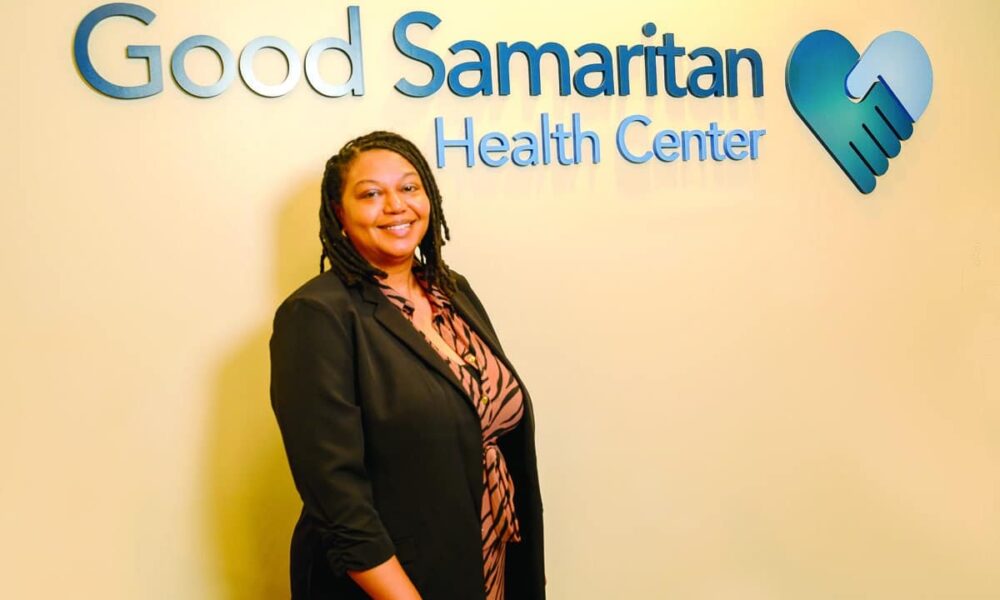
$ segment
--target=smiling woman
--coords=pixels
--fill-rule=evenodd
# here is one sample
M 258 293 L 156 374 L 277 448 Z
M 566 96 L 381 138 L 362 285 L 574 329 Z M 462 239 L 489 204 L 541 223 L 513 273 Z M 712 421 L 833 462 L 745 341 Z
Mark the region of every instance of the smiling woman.
M 291 544 L 292 599 L 335 598 L 535 600 L 545 598 L 542 513 L 534 444 L 534 418 L 529 394 L 502 349 L 485 309 L 465 278 L 445 265 L 440 252 L 448 235 L 437 185 L 424 157 L 412 143 L 391 132 L 375 132 L 350 142 L 328 161 L 321 188 L 321 272 L 289 296 L 277 310 L 271 342 L 271 401 L 303 507 Z
M 342 225 L 344 234 L 350 239 L 360 254 L 375 266 L 386 272 L 397 270 L 401 267 L 408 271 L 411 265 L 414 250 L 427 231 L 430 203 L 415 167 L 398 153 L 383 149 L 374 149 L 358 155 L 349 169 L 340 203 L 334 207 L 338 219 Z

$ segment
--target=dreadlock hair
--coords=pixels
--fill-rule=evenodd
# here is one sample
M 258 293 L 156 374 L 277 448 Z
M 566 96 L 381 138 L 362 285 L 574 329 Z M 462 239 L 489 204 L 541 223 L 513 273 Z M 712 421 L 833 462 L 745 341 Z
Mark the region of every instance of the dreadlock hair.
M 345 284 L 352 285 L 360 281 L 387 277 L 386 273 L 371 264 L 361 256 L 343 232 L 343 227 L 333 208 L 341 203 L 347 173 L 353 161 L 363 152 L 376 149 L 384 149 L 397 153 L 414 166 L 430 201 L 430 216 L 428 229 L 418 246 L 417 267 L 422 278 L 450 294 L 455 291 L 454 276 L 441 257 L 441 248 L 451 236 L 442 209 L 442 198 L 433 174 L 425 158 L 414 144 L 396 133 L 385 131 L 375 131 L 349 141 L 327 161 L 321 186 L 320 227 L 319 235 L 322 246 L 320 273 L 325 271 L 325 262 L 329 262 L 330 268 Z

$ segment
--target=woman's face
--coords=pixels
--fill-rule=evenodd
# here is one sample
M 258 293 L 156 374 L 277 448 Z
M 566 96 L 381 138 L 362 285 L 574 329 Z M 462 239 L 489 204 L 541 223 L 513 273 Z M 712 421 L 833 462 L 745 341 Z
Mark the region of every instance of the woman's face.
M 353 160 L 346 175 L 340 204 L 334 209 L 348 237 L 358 252 L 374 266 L 383 270 L 412 261 L 415 249 L 427 231 L 430 203 L 420 178 L 412 164 L 400 155 L 390 150 L 374 149 L 363 152 Z

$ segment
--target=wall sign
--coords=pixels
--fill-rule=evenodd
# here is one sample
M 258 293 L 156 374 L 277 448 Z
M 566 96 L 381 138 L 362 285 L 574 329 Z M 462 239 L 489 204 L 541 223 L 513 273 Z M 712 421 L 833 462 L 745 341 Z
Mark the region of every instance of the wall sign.
M 589 42 L 570 50 L 558 42 L 456 40 L 447 49 L 454 59 L 450 65 L 439 54 L 411 41 L 411 29 L 437 30 L 443 19 L 428 11 L 412 11 L 401 16 L 393 25 L 392 36 L 398 53 L 428 69 L 424 81 L 399 78 L 392 88 L 398 93 L 419 100 L 447 91 L 458 97 L 509 96 L 516 90 L 534 97 L 546 92 L 588 98 L 642 94 L 676 99 L 733 98 L 748 92 L 755 98 L 764 96 L 764 64 L 759 52 L 751 48 L 721 50 L 703 45 L 688 51 L 671 32 L 659 34 L 655 22 L 640 27 L 643 42 L 611 46 Z M 930 61 L 919 41 L 905 33 L 893 32 L 879 36 L 861 56 L 842 35 L 826 30 L 809 34 L 794 47 L 786 67 L 786 89 L 793 108 L 861 192 L 872 192 L 876 176 L 884 174 L 929 101 L 932 84 Z M 714 120 L 703 127 L 684 129 L 666 127 L 641 114 L 625 115 L 606 136 L 586 126 L 584 117 L 575 111 L 565 123 L 543 112 L 535 125 L 517 132 L 481 131 L 472 116 L 446 123 L 444 115 L 434 118 L 435 156 L 439 169 L 450 163 L 496 167 L 569 166 L 601 163 L 604 136 L 613 138 L 617 157 L 630 163 L 733 162 L 759 159 L 766 129 L 725 126 Z M 169 73 L 180 91 L 206 100 L 227 92 L 238 77 L 251 92 L 267 98 L 283 97 L 299 85 L 303 75 L 314 92 L 330 98 L 366 95 L 360 7 L 348 6 L 345 38 L 330 36 L 311 43 L 302 57 L 293 43 L 275 36 L 256 37 L 245 44 L 237 57 L 226 41 L 201 33 L 186 38 L 171 51 Z M 148 81 L 136 86 L 119 85 L 103 77 L 90 59 L 89 44 L 97 25 L 110 18 L 131 18 L 151 28 L 157 14 L 140 4 L 112 3 L 95 8 L 81 20 L 74 39 L 74 60 L 84 80 L 95 90 L 111 98 L 129 100 L 152 97 L 164 91 L 163 49 L 157 45 L 127 45 L 126 58 L 146 61 Z M 196 84 L 186 73 L 185 57 L 197 47 L 216 53 L 223 68 L 216 83 Z M 278 84 L 262 83 L 253 72 L 253 57 L 266 47 L 283 54 L 288 66 L 286 78 Z M 320 75 L 319 58 L 326 50 L 342 53 L 351 67 L 347 81 L 329 82 Z M 542 60 L 555 65 L 556 76 L 550 82 L 542 80 Z M 526 65 L 526 81 L 512 81 L 512 64 Z

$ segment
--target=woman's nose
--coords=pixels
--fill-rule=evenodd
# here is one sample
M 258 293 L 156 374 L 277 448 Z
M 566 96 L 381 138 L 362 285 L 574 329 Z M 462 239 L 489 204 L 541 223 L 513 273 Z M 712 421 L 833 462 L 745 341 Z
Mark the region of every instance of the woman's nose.
M 385 211 L 393 213 L 401 212 L 405 209 L 405 204 L 396 192 L 391 191 L 386 194 Z

